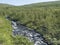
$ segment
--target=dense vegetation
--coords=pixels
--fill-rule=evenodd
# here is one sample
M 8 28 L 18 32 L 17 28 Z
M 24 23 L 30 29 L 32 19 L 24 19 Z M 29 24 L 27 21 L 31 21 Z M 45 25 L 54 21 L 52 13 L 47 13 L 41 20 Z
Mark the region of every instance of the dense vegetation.
M 8 21 L 2 16 L 0 16 L 0 44 L 5 45 L 13 45 L 11 43 L 11 39 L 10 34 L 12 29 L 9 21 Z
M 13 37 L 12 34 L 12 30 L 13 30 L 11 26 L 11 22 L 6 19 L 7 18 L 1 15 L 0 16 L 0 45 L 33 45 L 26 37 L 20 36 Z
M 60 45 L 60 20 L 59 22 L 60 18 L 60 1 L 58 1 L 54 2 L 40 3 L 35 4 L 20 6 L 11 6 L 5 7 L 1 6 L 0 9 L 0 14 L 5 16 L 8 15 L 12 21 L 13 20 L 14 20 L 32 29 L 34 29 L 41 34 L 42 34 L 46 41 L 47 42 L 49 43 L 47 44 L 54 45 Z

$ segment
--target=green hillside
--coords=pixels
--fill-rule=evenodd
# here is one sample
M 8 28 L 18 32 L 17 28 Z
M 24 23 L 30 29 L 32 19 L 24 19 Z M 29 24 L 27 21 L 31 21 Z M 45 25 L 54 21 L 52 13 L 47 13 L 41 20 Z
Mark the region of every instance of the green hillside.
M 27 5 L 22 6 L 18 6 L 6 7 L 5 8 L 3 7 L 1 8 L 0 6 L 0 14 L 4 16 L 8 15 L 12 21 L 13 20 L 14 20 L 21 23 L 22 24 L 32 29 L 34 29 L 41 34 L 42 34 L 46 41 L 46 43 L 47 41 L 49 45 L 60 45 L 60 1 L 55 1 L 57 2 L 49 2 L 39 3 Z
M 11 22 L 7 20 L 4 16 L 0 16 L 0 45 L 32 45 L 31 41 L 30 43 L 29 41 L 26 37 L 20 36 L 13 37 L 12 35 L 12 31 Z
M 2 16 L 0 16 L 0 45 L 11 45 L 9 44 L 13 45 L 11 43 L 11 37 L 10 36 L 12 28 L 9 21 L 8 21 Z
M 60 6 L 60 1 L 54 1 L 56 2 L 52 1 L 54 2 L 47 2 L 35 3 L 28 5 L 23 5 L 23 7 L 36 7 L 34 8 L 39 7 L 47 7 L 56 6 Z
M 14 5 L 4 4 L 0 3 L 0 7 L 12 7 Z

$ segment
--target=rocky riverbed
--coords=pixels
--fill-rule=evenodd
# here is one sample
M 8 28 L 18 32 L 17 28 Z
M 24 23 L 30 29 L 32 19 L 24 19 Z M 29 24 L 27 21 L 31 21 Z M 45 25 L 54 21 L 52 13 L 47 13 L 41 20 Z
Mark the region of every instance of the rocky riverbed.
M 19 35 L 25 36 L 26 37 L 32 42 L 34 42 L 34 45 L 46 45 L 48 44 L 44 42 L 42 36 L 38 33 L 32 29 L 27 28 L 27 27 L 22 25 L 22 24 L 17 25 L 17 23 L 15 21 L 11 21 L 13 29 L 14 29 L 12 33 L 13 33 L 14 36 Z

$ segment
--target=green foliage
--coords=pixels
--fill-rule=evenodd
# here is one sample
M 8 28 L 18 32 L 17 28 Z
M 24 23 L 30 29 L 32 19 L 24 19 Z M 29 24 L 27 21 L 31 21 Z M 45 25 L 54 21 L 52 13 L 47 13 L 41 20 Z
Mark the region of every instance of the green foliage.
M 48 43 L 52 45 L 60 45 L 60 20 L 59 22 L 60 18 L 60 1 L 56 1 L 58 2 L 54 2 L 40 3 L 34 4 L 22 6 L 17 6 L 7 7 L 3 7 L 1 8 L 0 6 L 0 11 L 1 9 L 0 14 L 5 16 L 8 15 L 9 16 L 11 20 L 15 20 L 20 23 L 32 29 L 36 29 L 36 31 L 37 31 L 42 34 L 43 34 L 43 36 Z M 17 40 L 18 40 L 18 39 L 17 38 Z
M 8 20 L 4 19 L 6 18 L 2 16 L 0 16 L 0 44 L 3 45 L 12 45 L 11 42 L 11 37 L 10 37 L 12 29 L 11 24 Z
M 13 43 L 15 45 L 33 45 L 33 42 L 32 44 L 29 40 L 28 42 L 28 39 L 23 36 L 15 36 L 17 37 L 12 37 Z
M 22 36 L 18 36 L 14 37 L 12 35 L 12 31 L 11 22 L 7 20 L 4 16 L 1 15 L 0 18 L 0 45 L 33 45 L 33 43 L 32 43 L 26 38 Z

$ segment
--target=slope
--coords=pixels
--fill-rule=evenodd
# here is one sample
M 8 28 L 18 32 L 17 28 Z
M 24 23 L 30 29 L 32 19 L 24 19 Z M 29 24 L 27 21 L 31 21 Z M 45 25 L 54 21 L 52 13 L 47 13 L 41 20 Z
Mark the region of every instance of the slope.
M 60 20 L 59 22 L 60 18 L 60 1 L 55 1 L 57 2 L 49 2 L 39 3 L 28 5 L 20 6 L 16 6 L 4 8 L 3 9 L 1 8 L 3 11 L 2 12 L 0 11 L 2 15 L 5 14 L 3 15 L 8 15 L 9 16 L 11 20 L 17 21 L 19 23 L 23 24 L 23 25 L 28 27 L 32 29 L 34 29 L 41 34 L 42 34 L 46 41 L 46 43 L 47 41 L 49 45 L 60 45 L 60 33 L 59 35 L 60 31 Z M 5 10 L 5 11 L 4 12 L 4 10 Z

